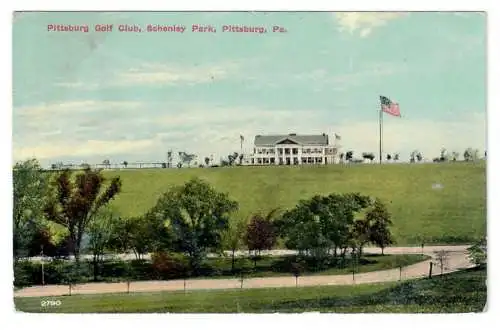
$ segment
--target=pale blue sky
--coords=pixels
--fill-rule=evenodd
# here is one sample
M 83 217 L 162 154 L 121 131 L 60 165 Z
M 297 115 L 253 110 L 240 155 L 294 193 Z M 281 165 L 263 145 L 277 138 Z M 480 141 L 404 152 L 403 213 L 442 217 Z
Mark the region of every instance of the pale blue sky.
M 437 156 L 441 147 L 461 151 L 470 146 L 484 151 L 486 136 L 486 18 L 483 14 L 429 13 L 128 13 L 27 13 L 15 15 L 13 36 L 13 142 L 14 161 L 35 156 L 45 165 L 58 161 L 68 162 L 133 161 L 163 161 L 167 150 L 194 152 L 202 158 L 213 153 L 216 159 L 239 149 L 239 134 L 246 136 L 245 149 L 250 150 L 254 135 L 295 132 L 299 134 L 334 133 L 341 135 L 343 148 L 378 153 L 378 125 L 379 95 L 384 95 L 400 103 L 402 118 L 384 117 L 384 152 L 401 152 L 403 159 L 414 149 L 419 149 L 429 158 Z M 118 24 L 136 24 L 146 29 L 147 24 L 174 24 L 187 26 L 184 33 L 134 33 L 118 32 Z M 230 24 L 271 27 L 278 24 L 289 32 L 259 34 L 222 32 L 222 26 Z M 88 24 L 90 32 L 47 32 L 47 24 Z M 216 33 L 190 33 L 191 24 L 211 24 L 217 29 Z M 114 24 L 113 33 L 94 32 L 94 24 Z

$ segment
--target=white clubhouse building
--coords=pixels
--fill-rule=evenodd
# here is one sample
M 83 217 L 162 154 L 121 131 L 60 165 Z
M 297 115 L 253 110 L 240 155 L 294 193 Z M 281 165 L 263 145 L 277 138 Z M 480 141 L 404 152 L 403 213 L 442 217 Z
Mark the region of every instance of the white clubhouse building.
M 247 159 L 247 164 L 252 165 L 290 165 L 313 164 L 331 164 L 336 163 L 337 153 L 339 146 L 329 144 L 329 138 L 327 134 L 315 135 L 298 135 L 293 133 L 286 135 L 259 135 L 255 136 L 253 153 Z

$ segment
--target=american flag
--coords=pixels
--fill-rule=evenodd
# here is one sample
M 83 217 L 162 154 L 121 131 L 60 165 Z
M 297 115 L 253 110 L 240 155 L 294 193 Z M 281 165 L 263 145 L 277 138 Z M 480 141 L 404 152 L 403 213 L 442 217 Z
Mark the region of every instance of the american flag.
M 380 96 L 382 111 L 389 114 L 394 116 L 401 117 L 400 111 L 399 104 L 393 102 L 388 98 L 384 96 Z
M 337 140 L 341 140 L 341 136 L 337 134 L 335 134 L 335 139 Z

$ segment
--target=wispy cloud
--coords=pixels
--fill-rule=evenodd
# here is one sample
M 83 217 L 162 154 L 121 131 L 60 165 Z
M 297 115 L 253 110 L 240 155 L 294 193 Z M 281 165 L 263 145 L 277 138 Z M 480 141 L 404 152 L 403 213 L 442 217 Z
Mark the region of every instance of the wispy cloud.
M 206 65 L 198 65 L 187 67 L 177 66 L 158 63 L 145 63 L 140 66 L 131 68 L 124 72 L 117 74 L 115 80 L 115 84 L 119 85 L 166 84 L 194 84 L 205 83 L 226 78 L 237 69 L 236 65 L 231 63 L 208 66 Z
M 346 31 L 351 34 L 357 34 L 363 38 L 369 36 L 375 28 L 382 26 L 388 23 L 389 21 L 406 16 L 409 13 L 391 12 L 347 12 L 343 13 L 335 13 L 335 15 L 340 31 Z
M 58 115 L 69 116 L 79 113 L 86 113 L 94 111 L 109 110 L 119 108 L 123 108 L 132 109 L 140 106 L 142 102 L 128 101 L 107 101 L 85 100 L 74 100 L 76 101 L 71 101 L 56 103 L 58 102 L 48 103 L 42 103 L 37 105 L 20 107 L 14 109 L 15 115 L 21 117 L 33 117 L 56 116 L 54 119 L 56 119 Z
M 121 70 L 110 74 L 110 78 L 106 82 L 84 81 L 79 80 L 58 82 L 53 85 L 57 87 L 82 90 L 94 90 L 99 88 L 112 87 L 122 87 L 144 85 L 152 85 L 156 86 L 163 85 L 191 85 L 214 82 L 226 79 L 232 75 L 237 73 L 239 66 L 236 62 L 223 63 L 210 65 L 193 65 L 189 66 L 177 64 L 151 63 L 143 63 L 129 68 L 125 70 Z
M 318 91 L 326 88 L 330 91 L 343 91 L 347 89 L 361 84 L 374 77 L 386 77 L 402 73 L 408 69 L 408 67 L 401 63 L 389 63 L 385 62 L 377 63 L 371 63 L 365 64 L 356 70 L 353 70 L 352 61 L 351 60 L 347 71 L 340 73 L 330 72 L 324 69 L 318 69 L 294 75 L 291 79 L 303 81 L 311 81 L 310 85 L 315 84 L 314 90 Z
M 64 156 L 68 157 L 77 158 L 82 157 L 82 158 L 100 155 L 107 157 L 117 154 L 132 153 L 154 146 L 154 140 L 148 139 L 144 140 L 89 140 L 82 143 L 78 143 L 61 141 L 57 144 L 51 143 L 44 143 L 34 146 L 29 146 L 15 147 L 13 156 L 14 160 L 35 157 L 39 159 L 57 159 Z

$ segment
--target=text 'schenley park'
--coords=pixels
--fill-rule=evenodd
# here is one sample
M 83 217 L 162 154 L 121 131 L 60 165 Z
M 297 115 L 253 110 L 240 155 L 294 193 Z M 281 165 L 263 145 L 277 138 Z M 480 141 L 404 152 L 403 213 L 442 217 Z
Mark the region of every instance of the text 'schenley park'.
M 13 297 L 17 311 L 36 313 L 319 313 L 448 313 L 483 312 L 487 299 L 486 184 L 486 15 L 476 12 L 14 12 L 13 21 Z

